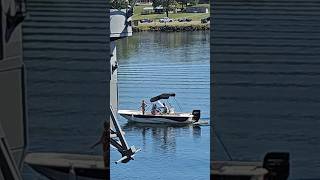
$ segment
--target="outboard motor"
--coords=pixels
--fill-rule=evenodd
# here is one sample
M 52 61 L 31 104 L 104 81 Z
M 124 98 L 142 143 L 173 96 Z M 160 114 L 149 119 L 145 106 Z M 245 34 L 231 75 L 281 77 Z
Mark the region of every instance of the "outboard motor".
M 192 111 L 193 119 L 193 120 L 197 121 L 195 122 L 199 121 L 201 113 L 200 110 L 194 110 Z
M 267 153 L 265 157 L 264 156 L 263 167 L 269 171 L 267 175 L 266 175 L 264 179 L 267 180 L 287 180 L 289 176 L 289 153 L 285 152 L 269 152 L 271 153 Z

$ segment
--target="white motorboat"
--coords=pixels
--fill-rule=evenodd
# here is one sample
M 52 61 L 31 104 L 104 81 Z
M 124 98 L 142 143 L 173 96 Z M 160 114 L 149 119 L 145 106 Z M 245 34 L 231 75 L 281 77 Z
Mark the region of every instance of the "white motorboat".
M 171 97 L 175 98 L 175 93 L 164 93 L 157 96 L 151 98 L 150 100 L 152 108 L 150 112 L 143 112 L 143 110 L 139 111 L 135 110 L 119 110 L 118 113 L 129 121 L 144 123 L 155 123 L 159 124 L 164 123 L 187 124 L 194 123 L 200 120 L 200 110 L 194 110 L 190 113 L 186 112 L 175 112 L 174 107 L 169 103 L 168 99 Z M 161 100 L 166 100 L 167 102 L 166 104 L 160 101 Z M 157 103 L 161 105 L 158 109 L 157 107 Z

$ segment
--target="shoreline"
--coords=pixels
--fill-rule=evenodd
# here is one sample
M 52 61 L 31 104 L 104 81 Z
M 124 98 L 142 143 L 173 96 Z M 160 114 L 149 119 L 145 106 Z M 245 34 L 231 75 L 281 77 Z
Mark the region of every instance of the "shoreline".
M 152 31 L 171 32 L 191 31 L 206 31 L 210 30 L 210 24 L 206 23 L 207 24 L 192 23 L 176 24 L 161 24 L 157 23 L 155 24 L 151 23 L 149 24 L 145 24 L 131 27 L 133 28 L 133 32 Z

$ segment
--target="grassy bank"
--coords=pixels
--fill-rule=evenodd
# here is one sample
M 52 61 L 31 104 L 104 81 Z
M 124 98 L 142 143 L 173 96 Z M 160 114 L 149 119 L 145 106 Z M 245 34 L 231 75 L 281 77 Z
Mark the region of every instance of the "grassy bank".
M 155 23 L 141 24 L 138 26 L 134 26 L 133 29 L 135 32 L 142 31 L 194 31 L 205 30 L 209 30 L 209 24 L 203 24 L 199 22 L 201 21 L 193 21 L 195 22 L 179 23 L 181 22 L 163 23 Z
M 155 21 L 159 21 L 159 19 L 166 17 L 166 14 L 157 14 L 141 15 L 141 13 L 145 7 L 153 7 L 150 5 L 141 5 L 139 6 L 135 6 L 134 11 L 133 20 L 147 19 L 151 19 Z M 169 13 L 169 18 L 175 19 L 184 18 L 190 18 L 195 21 L 199 21 L 202 19 L 210 16 L 210 13 Z M 196 6 L 203 6 L 208 8 L 209 10 L 209 4 L 200 4 Z
M 152 5 L 141 5 L 135 7 L 134 12 L 133 20 L 150 19 L 154 21 L 151 23 L 138 23 L 138 26 L 134 26 L 134 31 L 187 31 L 204 30 L 208 30 L 209 28 L 209 24 L 203 24 L 201 23 L 201 19 L 206 18 L 210 16 L 210 13 L 169 13 L 169 18 L 176 20 L 174 22 L 166 23 L 161 23 L 160 24 L 159 19 L 166 17 L 166 14 L 157 14 L 141 15 L 141 13 L 145 7 L 149 7 Z M 180 18 L 190 18 L 193 20 L 190 22 L 180 22 L 176 21 Z M 209 10 L 209 4 L 200 4 L 196 6 L 200 6 L 207 7 Z

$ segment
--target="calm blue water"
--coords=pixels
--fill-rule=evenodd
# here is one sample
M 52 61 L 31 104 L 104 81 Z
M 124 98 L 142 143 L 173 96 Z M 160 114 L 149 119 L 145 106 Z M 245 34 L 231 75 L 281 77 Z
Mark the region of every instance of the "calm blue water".
M 201 109 L 202 119 L 209 120 L 210 98 L 210 93 L 209 36 L 209 32 L 167 33 L 158 33 L 145 32 L 141 33 L 137 33 L 131 38 L 122 40 L 118 43 L 119 77 L 118 75 L 119 91 L 119 109 L 138 109 L 142 99 L 149 100 L 149 98 L 164 92 L 175 92 L 177 100 L 185 111 L 190 112 L 194 109 Z M 111 164 L 111 175 L 112 179 L 149 180 L 149 179 L 184 180 L 205 180 L 209 179 L 210 143 L 210 126 L 195 127 L 191 126 L 176 127 L 161 125 L 127 124 L 126 119 L 120 117 L 119 119 L 125 132 L 128 143 L 142 149 L 136 156 L 135 160 L 125 164 Z M 111 150 L 111 163 L 117 160 L 121 157 L 116 150 Z

